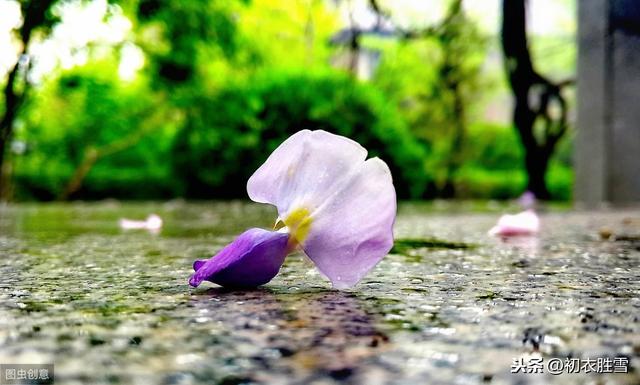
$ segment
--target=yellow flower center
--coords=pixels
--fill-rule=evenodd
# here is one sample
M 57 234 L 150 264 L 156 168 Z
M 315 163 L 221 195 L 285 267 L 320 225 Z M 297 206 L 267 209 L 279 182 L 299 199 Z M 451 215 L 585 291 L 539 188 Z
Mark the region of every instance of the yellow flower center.
M 307 237 L 312 223 L 312 218 L 308 209 L 303 207 L 300 207 L 290 212 L 290 214 L 283 220 L 279 220 L 275 225 L 276 230 L 286 226 L 293 241 L 299 244 L 303 243 Z

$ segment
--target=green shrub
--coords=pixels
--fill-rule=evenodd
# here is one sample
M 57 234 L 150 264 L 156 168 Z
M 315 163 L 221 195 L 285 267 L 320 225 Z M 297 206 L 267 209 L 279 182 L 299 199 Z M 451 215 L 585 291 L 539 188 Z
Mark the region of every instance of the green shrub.
M 526 175 L 524 171 L 516 168 L 512 170 L 489 170 L 477 167 L 477 165 L 466 166 L 459 170 L 455 178 L 456 191 L 458 194 L 458 198 L 510 199 L 516 197 L 522 193 L 526 184 Z
M 552 161 L 549 166 L 546 177 L 548 187 L 553 200 L 566 201 L 571 201 L 573 194 L 573 189 L 574 173 L 570 166 L 558 161 Z
M 455 181 L 458 198 L 476 198 L 507 199 L 516 197 L 523 193 L 526 188 L 526 173 L 524 167 L 524 152 L 516 131 L 512 127 L 483 123 L 471 125 L 466 140 L 463 166 L 456 174 Z M 570 200 L 572 195 L 573 174 L 570 163 L 571 155 L 570 140 L 567 138 L 560 142 L 557 152 L 550 162 L 546 177 L 552 200 Z
M 172 158 L 176 181 L 185 188 L 183 195 L 193 198 L 226 197 L 246 197 L 246 181 L 276 147 L 289 136 L 302 129 L 321 129 L 352 138 L 368 149 L 370 156 L 377 156 L 386 161 L 392 172 L 399 198 L 418 198 L 424 196 L 430 181 L 425 168 L 425 149 L 413 138 L 399 115 L 376 90 L 341 73 L 272 73 L 267 76 L 258 76 L 248 82 L 229 84 L 213 95 L 196 100 L 186 126 L 177 135 Z
M 494 124 L 484 123 L 478 123 L 470 125 L 465 142 L 465 154 L 464 152 L 465 165 L 471 164 L 478 168 L 482 168 L 488 171 L 510 171 L 522 169 L 524 160 L 524 152 L 516 131 L 512 127 Z
M 171 196 L 170 169 L 165 160 L 173 138 L 172 134 L 165 126 L 166 122 L 157 123 L 160 119 L 151 120 L 156 114 L 157 102 L 149 96 L 148 89 L 144 83 L 124 83 L 113 77 L 115 65 L 109 62 L 94 62 L 63 72 L 58 77 L 45 83 L 26 108 L 24 116 L 24 129 L 17 132 L 16 139 L 25 142 L 26 152 L 14 157 L 16 166 L 14 177 L 17 199 L 52 200 L 61 194 L 91 149 L 108 151 L 111 146 L 116 146 L 117 150 L 102 156 L 93 164 L 78 190 L 70 198 L 82 199 L 121 198 L 158 198 Z

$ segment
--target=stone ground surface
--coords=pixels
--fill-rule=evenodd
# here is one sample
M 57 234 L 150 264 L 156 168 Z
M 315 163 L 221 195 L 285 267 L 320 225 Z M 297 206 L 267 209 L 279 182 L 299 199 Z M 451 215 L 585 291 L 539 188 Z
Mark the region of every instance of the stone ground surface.
M 105 202 L 96 204 L 46 205 L 19 205 L 0 208 L 0 363 L 55 363 L 56 384 L 106 383 L 113 384 L 181 384 L 204 383 L 233 384 L 481 384 L 640 384 L 640 210 L 593 212 L 552 210 L 542 214 L 543 230 L 538 238 L 519 238 L 507 242 L 485 235 L 505 207 L 485 207 L 480 213 L 470 204 L 402 204 L 396 224 L 397 247 L 356 288 L 336 292 L 299 253 L 288 257 L 279 277 L 255 291 L 227 291 L 208 283 L 195 290 L 187 285 L 192 261 L 210 255 L 247 227 L 269 227 L 276 216 L 269 207 L 240 203 L 208 203 L 124 204 Z M 554 358 L 609 359 L 630 359 L 629 373 L 548 373 L 547 363 Z M 117 228 L 118 217 L 143 218 L 153 211 L 163 216 L 166 225 L 159 234 L 137 231 L 124 232 Z M 539 358 L 545 363 L 544 374 L 511 374 L 513 360 Z

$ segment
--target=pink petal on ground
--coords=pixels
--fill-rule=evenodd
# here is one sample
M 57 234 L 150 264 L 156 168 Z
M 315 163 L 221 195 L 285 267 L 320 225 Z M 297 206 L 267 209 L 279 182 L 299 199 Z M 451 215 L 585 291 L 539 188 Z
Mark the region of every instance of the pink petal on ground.
M 126 230 L 131 230 L 140 229 L 153 231 L 157 231 L 162 227 L 163 223 L 162 219 L 156 214 L 150 214 L 145 221 L 134 220 L 123 218 L 119 219 L 119 225 L 121 229 Z
M 509 215 L 509 214 L 501 216 L 496 226 L 493 227 L 489 232 L 490 235 L 503 236 L 509 236 L 532 235 L 538 233 L 540 226 L 540 220 L 536 213 L 532 210 L 527 210 L 514 215 Z

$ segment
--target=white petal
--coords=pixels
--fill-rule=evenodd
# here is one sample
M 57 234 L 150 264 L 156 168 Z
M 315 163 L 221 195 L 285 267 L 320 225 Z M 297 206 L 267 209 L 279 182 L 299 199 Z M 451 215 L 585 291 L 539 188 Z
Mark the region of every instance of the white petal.
M 396 214 L 396 197 L 390 172 L 386 164 L 378 158 L 372 158 L 361 164 L 358 171 L 340 191 L 334 195 L 316 212 L 311 215 L 312 221 L 307 239 L 303 244 L 303 248 L 322 273 L 328 277 L 336 288 L 343 288 L 353 286 L 387 254 L 393 245 L 393 226 Z
M 312 212 L 334 192 L 366 158 L 367 151 L 356 142 L 345 137 L 333 134 L 320 130 L 315 131 L 303 130 L 293 135 L 281 144 L 269 157 L 266 161 L 250 178 L 247 185 L 249 197 L 256 202 L 274 204 L 278 209 L 279 215 L 284 219 L 292 208 L 304 207 Z

